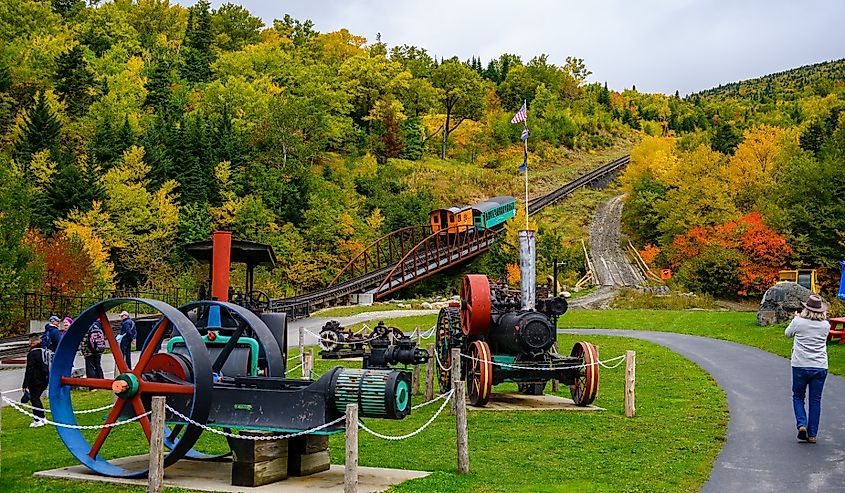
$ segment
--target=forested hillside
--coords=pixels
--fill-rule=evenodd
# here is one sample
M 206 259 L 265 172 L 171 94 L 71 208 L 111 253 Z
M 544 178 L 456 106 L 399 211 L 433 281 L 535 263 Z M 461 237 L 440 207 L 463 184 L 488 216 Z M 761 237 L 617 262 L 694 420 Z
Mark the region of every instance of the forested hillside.
M 270 243 L 279 255 L 280 269 L 259 274 L 258 287 L 278 296 L 325 285 L 350 257 L 375 238 L 400 227 L 423 223 L 429 209 L 505 193 L 520 195 L 521 127 L 509 121 L 524 100 L 528 102 L 533 195 L 552 189 L 594 157 L 622 153 L 646 135 L 626 181 L 633 206 L 628 225 L 637 238 L 662 249 L 695 226 L 712 227 L 755 211 L 790 242 L 793 254 L 808 263 L 827 261 L 841 252 L 842 229 L 829 229 L 844 216 L 833 212 L 815 186 L 833 190 L 841 180 L 830 166 L 839 159 L 841 83 L 832 84 L 828 93 L 782 97 L 776 89 L 771 101 L 675 96 L 609 90 L 606 85 L 586 82 L 590 72 L 581 59 L 551 60 L 541 53 L 527 61 L 506 52 L 494 60 L 458 60 L 414 46 L 390 46 L 346 31 L 319 33 L 311 22 L 282 15 L 269 26 L 240 6 L 225 4 L 215 10 L 204 0 L 188 10 L 165 0 L 119 0 L 88 5 L 82 0 L 4 0 L 0 5 L 0 263 L 0 292 L 4 296 L 27 291 L 76 295 L 117 288 L 195 288 L 202 274 L 179 247 L 186 242 L 207 239 L 213 229 L 229 229 L 238 237 Z M 743 134 L 771 136 L 785 153 L 772 158 L 779 170 L 799 168 L 771 178 L 781 188 L 765 187 L 754 177 L 753 192 L 718 194 L 719 202 L 703 209 L 725 212 L 680 214 L 666 199 L 676 187 L 699 197 L 696 187 L 709 183 L 677 170 L 675 182 L 663 177 L 650 153 L 659 148 L 661 159 L 678 162 L 695 155 L 704 179 L 741 157 Z M 796 210 L 807 192 L 827 213 L 823 223 Z M 548 241 L 577 252 L 579 240 L 557 232 Z M 498 254 L 487 268 L 503 273 L 507 256 Z M 759 197 L 776 197 L 777 208 Z
M 657 266 L 675 269 L 675 284 L 691 290 L 709 292 L 719 296 L 760 293 L 776 281 L 778 269 L 802 267 L 819 268 L 826 296 L 833 299 L 839 280 L 838 260 L 845 260 L 845 116 L 845 60 L 802 67 L 801 68 L 698 93 L 686 98 L 702 109 L 716 130 L 709 132 L 694 131 L 681 135 L 647 138 L 632 151 L 632 161 L 623 178 L 623 188 L 629 194 L 623 218 L 629 232 L 644 248 L 645 256 Z

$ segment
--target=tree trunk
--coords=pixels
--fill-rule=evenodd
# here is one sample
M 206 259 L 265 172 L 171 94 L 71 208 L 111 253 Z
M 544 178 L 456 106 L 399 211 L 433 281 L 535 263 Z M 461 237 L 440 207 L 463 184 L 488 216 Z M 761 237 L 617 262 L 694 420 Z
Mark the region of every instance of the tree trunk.
M 446 159 L 446 153 L 447 141 L 449 133 L 449 124 L 450 120 L 451 108 L 447 108 L 445 126 L 444 124 L 441 152 L 441 159 Z

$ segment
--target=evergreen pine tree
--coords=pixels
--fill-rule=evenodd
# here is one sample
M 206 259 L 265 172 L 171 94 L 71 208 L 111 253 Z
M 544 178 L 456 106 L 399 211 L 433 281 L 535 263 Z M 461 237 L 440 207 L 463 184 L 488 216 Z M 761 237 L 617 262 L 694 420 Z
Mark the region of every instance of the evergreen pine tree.
M 488 64 L 484 72 L 483 76 L 487 79 L 493 82 L 498 85 L 501 81 L 500 75 L 494 60 L 491 60 Z
M 712 149 L 727 155 L 732 155 L 735 149 L 743 139 L 741 135 L 731 124 L 724 122 L 717 127 L 716 132 L 711 142 L 711 147 Z
M 817 158 L 823 145 L 825 137 L 825 133 L 822 124 L 818 121 L 814 121 L 804 129 L 799 138 L 799 143 L 801 148 L 813 153 Z
M 211 162 L 218 163 L 224 161 L 228 161 L 232 164 L 233 168 L 237 168 L 243 164 L 246 151 L 243 139 L 242 137 L 234 126 L 231 113 L 227 105 L 224 105 L 220 117 L 214 121 L 212 132 Z
M 95 128 L 95 134 L 91 146 L 91 154 L 96 162 L 104 169 L 110 168 L 122 155 L 123 149 L 119 140 L 118 132 L 115 127 L 110 116 L 104 115 Z
M 218 198 L 209 151 L 209 144 L 205 127 L 200 118 L 196 117 L 187 121 L 182 132 L 185 144 L 181 151 L 181 159 L 174 159 L 174 162 L 181 164 L 178 179 L 180 186 L 182 204 L 203 204 L 216 202 Z
M 170 69 L 169 64 L 165 61 L 160 61 L 154 67 L 149 77 L 145 86 L 147 93 L 144 102 L 145 107 L 153 108 L 157 112 L 161 112 L 165 111 L 171 99 L 170 78 Z
M 400 130 L 404 146 L 397 157 L 402 159 L 417 160 L 421 158 L 423 153 L 423 141 L 425 130 L 420 117 L 412 117 L 403 121 L 400 125 Z
M 47 103 L 46 97 L 43 91 L 36 96 L 34 104 L 24 117 L 22 136 L 16 146 L 14 154 L 16 160 L 21 164 L 28 164 L 33 154 L 44 149 L 50 150 L 51 156 L 56 161 L 58 157 L 59 142 L 61 131 L 61 124 Z
M 610 91 L 608 89 L 606 81 L 600 91 L 598 97 L 598 102 L 607 108 L 611 107 L 610 95 Z
M 209 2 L 205 0 L 200 0 L 197 4 L 190 8 L 183 52 L 184 59 L 183 72 L 183 77 L 189 81 L 196 83 L 208 81 L 211 77 L 210 65 L 213 59 L 212 45 L 214 40 Z
M 69 114 L 77 117 L 83 115 L 93 100 L 91 90 L 94 84 L 94 74 L 89 68 L 84 58 L 84 49 L 78 44 L 69 51 L 60 55 L 57 61 L 56 84 L 56 90 L 65 104 Z
M 169 120 L 159 113 L 148 128 L 140 142 L 145 150 L 144 159 L 151 169 L 150 175 L 152 185 L 156 187 L 171 179 L 177 179 L 177 173 L 174 166 L 174 151 L 185 143 L 178 137 L 179 129 Z
M 12 85 L 11 72 L 8 63 L 4 60 L 0 60 L 0 92 L 8 92 Z
M 135 145 L 135 136 L 127 114 L 127 116 L 125 116 L 123 124 L 117 137 L 118 146 L 121 154 L 126 150 Z

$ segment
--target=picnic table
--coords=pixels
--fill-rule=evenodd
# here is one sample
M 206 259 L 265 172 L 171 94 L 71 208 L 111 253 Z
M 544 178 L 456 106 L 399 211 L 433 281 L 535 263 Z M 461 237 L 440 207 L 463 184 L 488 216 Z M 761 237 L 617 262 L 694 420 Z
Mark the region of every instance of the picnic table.
M 845 317 L 839 317 L 837 318 L 831 318 L 828 320 L 830 325 L 830 329 L 827 340 L 831 342 L 838 338 L 838 344 L 845 344 Z

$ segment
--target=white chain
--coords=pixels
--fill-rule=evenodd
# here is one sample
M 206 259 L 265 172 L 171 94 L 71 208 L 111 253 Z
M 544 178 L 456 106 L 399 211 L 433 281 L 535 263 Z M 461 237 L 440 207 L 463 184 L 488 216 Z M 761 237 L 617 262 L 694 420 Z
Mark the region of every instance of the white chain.
M 51 410 L 46 408 L 39 408 L 22 402 L 5 399 L 11 403 L 12 402 L 17 405 L 26 408 L 37 411 L 42 411 L 46 413 L 51 413 Z M 72 411 L 73 413 L 78 415 L 85 414 L 93 413 L 113 408 L 114 404 L 110 404 L 99 408 L 84 410 L 76 411 Z
M 618 357 L 610 359 L 610 360 L 601 361 L 597 362 L 603 367 L 607 369 L 614 369 L 620 366 L 625 361 L 624 356 L 624 355 Z M 615 360 L 617 359 L 620 361 L 618 361 L 613 365 L 608 365 L 604 363 Z
M 449 371 L 451 370 L 451 366 L 444 366 L 441 362 L 439 355 L 439 353 L 436 348 L 434 352 L 436 361 L 441 370 L 445 371 Z
M 298 369 L 303 366 L 303 363 L 300 363 L 300 364 L 294 367 L 287 370 L 286 371 L 285 373 L 286 375 L 291 372 L 297 369 Z
M 421 403 L 416 405 L 412 407 L 412 410 L 415 410 L 424 407 L 441 399 L 450 395 L 451 391 L 442 394 L 426 402 Z
M 365 431 L 372 435 L 385 440 L 394 441 L 402 440 L 413 437 L 420 433 L 428 427 L 442 412 L 451 399 L 454 392 L 454 389 L 446 394 L 446 398 L 436 413 L 424 424 L 418 429 L 405 435 L 397 436 L 390 436 L 381 434 L 370 429 L 359 419 L 358 426 Z
M 578 365 L 559 366 L 551 367 L 530 367 L 507 364 L 508 363 L 500 363 L 493 361 L 489 361 L 490 364 L 497 366 L 521 370 L 544 371 L 553 371 L 571 369 L 579 369 L 599 365 L 604 366 L 607 368 L 616 368 L 625 357 L 625 355 L 621 355 L 617 357 L 602 361 L 597 361 L 590 363 L 586 363 Z M 483 360 L 461 353 L 462 357 L 469 360 L 483 362 L 487 362 L 487 360 Z M 617 360 L 621 361 L 616 365 L 611 367 L 604 364 Z
M 355 335 L 359 334 L 364 331 L 370 328 L 368 326 L 367 324 L 362 324 L 362 326 L 358 331 L 354 332 Z
M 166 409 L 175 415 L 188 423 L 201 428 L 204 430 L 226 437 L 254 441 L 279 440 L 293 438 L 319 431 L 332 426 L 345 420 L 345 415 L 338 418 L 332 421 L 308 430 L 290 434 L 282 435 L 257 435 L 259 436 L 234 434 L 210 427 L 191 419 L 168 405 L 165 405 Z
M 152 411 L 147 412 L 125 420 L 108 423 L 101 425 L 77 425 L 55 422 L 35 415 L 18 406 L 15 402 L 3 397 L 2 399 L 13 408 L 25 415 L 37 420 L 53 426 L 72 429 L 83 430 L 95 430 L 123 425 L 139 420 L 150 415 Z

